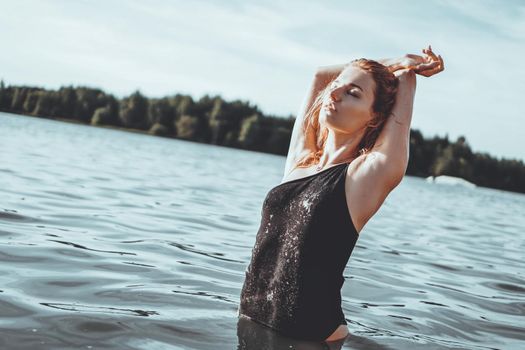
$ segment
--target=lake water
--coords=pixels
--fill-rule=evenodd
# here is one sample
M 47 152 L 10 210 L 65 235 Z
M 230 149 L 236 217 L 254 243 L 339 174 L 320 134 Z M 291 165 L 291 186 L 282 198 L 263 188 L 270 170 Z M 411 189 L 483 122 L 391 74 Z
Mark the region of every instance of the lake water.
M 280 182 L 285 161 L 284 157 L 106 129 L 0 113 L 0 349 L 328 349 L 327 345 L 294 341 L 277 335 L 264 327 L 238 321 L 236 313 L 245 270 L 248 264 L 260 220 L 262 202 L 268 190 Z M 345 271 L 346 281 L 342 289 L 343 307 L 351 334 L 342 344 L 332 344 L 331 348 L 360 349 L 525 349 L 525 195 L 480 188 L 475 189 L 426 183 L 424 179 L 406 177 L 364 229 Z

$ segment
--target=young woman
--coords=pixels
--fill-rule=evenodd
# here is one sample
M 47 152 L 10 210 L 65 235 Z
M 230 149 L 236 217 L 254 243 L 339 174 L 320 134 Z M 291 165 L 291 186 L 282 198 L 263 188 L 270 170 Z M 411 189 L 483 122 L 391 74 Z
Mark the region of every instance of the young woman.
M 443 58 L 434 54 L 430 46 L 421 56 L 409 54 L 399 59 L 374 60 L 360 59 L 344 65 L 331 66 L 318 69 L 294 126 L 282 183 L 271 189 L 264 200 L 261 222 L 241 293 L 239 315 L 269 327 L 286 336 L 304 340 L 327 341 L 339 340 L 348 336 L 348 328 L 341 306 L 340 290 L 344 282 L 343 271 L 364 225 L 378 210 L 387 196 L 402 180 L 408 163 L 409 137 L 417 74 L 428 77 L 444 70 Z

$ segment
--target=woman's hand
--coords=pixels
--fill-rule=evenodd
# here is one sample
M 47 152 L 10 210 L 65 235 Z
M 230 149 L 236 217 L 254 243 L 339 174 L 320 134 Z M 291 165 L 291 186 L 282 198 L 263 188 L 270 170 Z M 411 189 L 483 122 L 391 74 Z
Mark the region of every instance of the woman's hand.
M 426 77 L 429 77 L 438 73 L 442 72 L 444 69 L 444 62 L 441 55 L 435 55 L 432 50 L 430 44 L 428 48 L 421 51 L 426 55 L 425 58 L 428 63 L 423 63 L 417 66 L 414 70 L 415 73 L 422 75 Z
M 434 54 L 430 46 L 426 49 L 421 50 L 424 54 L 423 56 L 411 54 L 406 55 L 393 64 L 388 67 L 394 73 L 401 70 L 411 70 L 415 73 L 427 77 L 429 77 L 438 73 L 444 70 L 444 63 L 442 57 Z

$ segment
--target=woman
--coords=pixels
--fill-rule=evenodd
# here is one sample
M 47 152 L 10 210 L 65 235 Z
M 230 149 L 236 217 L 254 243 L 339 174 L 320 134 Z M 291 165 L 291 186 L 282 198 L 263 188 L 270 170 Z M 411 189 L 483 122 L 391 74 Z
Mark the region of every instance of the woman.
M 304 340 L 327 341 L 341 340 L 349 334 L 341 304 L 340 290 L 344 282 L 343 271 L 364 225 L 377 211 L 387 196 L 402 180 L 408 163 L 409 135 L 416 84 L 415 73 L 428 77 L 444 70 L 443 58 L 434 54 L 430 46 L 423 50 L 423 56 L 407 55 L 401 58 L 376 61 L 361 59 L 353 61 L 349 64 L 319 68 L 294 126 L 282 183 L 271 189 L 264 200 L 261 223 L 242 290 L 239 315 L 269 327 L 286 336 Z

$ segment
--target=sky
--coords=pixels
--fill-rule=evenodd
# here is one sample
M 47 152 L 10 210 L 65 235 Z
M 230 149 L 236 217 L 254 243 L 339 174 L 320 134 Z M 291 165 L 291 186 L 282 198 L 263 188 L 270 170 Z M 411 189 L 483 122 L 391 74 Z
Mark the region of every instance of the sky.
M 419 54 L 428 44 L 445 59 L 445 71 L 431 78 L 418 77 L 412 127 L 421 131 L 425 137 L 448 135 L 452 141 L 463 134 L 473 150 L 501 157 L 525 160 L 525 114 L 518 104 L 524 102 L 525 84 L 525 1 L 474 0 L 388 1 L 330 1 L 286 0 L 248 1 L 108 0 L 100 1 L 0 0 L 0 41 L 2 48 L 0 59 L 0 77 L 8 85 L 27 85 L 55 89 L 67 85 L 96 87 L 122 98 L 138 89 L 149 98 L 185 93 L 197 99 L 206 94 L 219 95 L 228 100 L 239 99 L 257 105 L 264 114 L 286 117 L 297 114 L 316 67 L 343 63 L 362 57 L 373 59 L 401 57 L 408 53 Z

